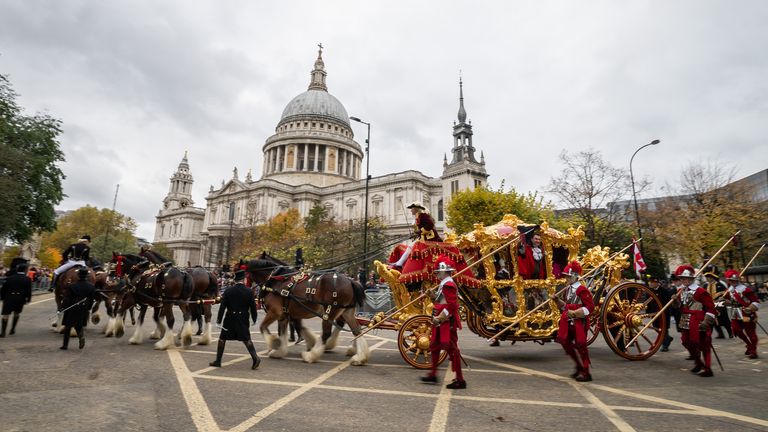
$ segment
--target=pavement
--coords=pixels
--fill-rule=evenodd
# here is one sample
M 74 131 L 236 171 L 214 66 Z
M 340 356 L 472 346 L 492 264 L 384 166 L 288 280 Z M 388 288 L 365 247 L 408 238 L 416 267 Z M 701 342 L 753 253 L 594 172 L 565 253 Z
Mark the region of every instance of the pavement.
M 704 378 L 691 374 L 677 334 L 669 352 L 657 354 L 645 361 L 631 362 L 618 357 L 600 338 L 590 347 L 594 381 L 581 384 L 569 378 L 573 364 L 556 343 L 506 343 L 490 348 L 485 340 L 464 329 L 458 341 L 470 369 L 465 368 L 466 390 L 448 390 L 444 386 L 453 376 L 446 372 L 447 361 L 441 367 L 439 385 L 421 383 L 418 378 L 425 373 L 408 366 L 399 355 L 394 331 L 376 331 L 365 337 L 372 351 L 368 365 L 354 367 L 345 353 L 352 334 L 343 332 L 338 347 L 311 365 L 303 362 L 300 355 L 305 345 L 291 345 L 287 359 L 268 359 L 266 347 L 257 327 L 252 327 L 254 342 L 263 360 L 258 370 L 250 370 L 250 357 L 241 342 L 228 342 L 222 369 L 208 367 L 215 354 L 215 343 L 157 351 L 149 339 L 139 346 L 127 343 L 135 327 L 128 324 L 124 338 L 105 338 L 100 332 L 106 323 L 88 326 L 86 349 L 77 349 L 76 337 L 67 352 L 59 350 L 62 337 L 51 330 L 49 317 L 56 311 L 50 294 L 36 295 L 23 312 L 16 335 L 0 339 L 0 431 L 38 431 L 56 428 L 71 431 L 258 431 L 445 431 L 548 431 L 552 430 L 613 431 L 699 430 L 704 431 L 768 431 L 768 348 L 759 346 L 760 358 L 751 361 L 743 355 L 744 345 L 737 339 L 715 339 L 715 346 L 726 370 L 715 369 L 715 377 Z M 306 324 L 319 333 L 319 320 L 309 320 Z M 143 325 L 148 334 L 155 328 L 150 318 Z

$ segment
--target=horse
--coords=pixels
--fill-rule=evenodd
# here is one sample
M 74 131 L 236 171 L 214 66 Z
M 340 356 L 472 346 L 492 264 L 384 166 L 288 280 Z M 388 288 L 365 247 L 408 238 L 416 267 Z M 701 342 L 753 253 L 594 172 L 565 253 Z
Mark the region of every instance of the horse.
M 57 277 L 54 289 L 54 295 L 57 311 L 62 312 L 64 298 L 69 294 L 69 287 L 78 280 L 77 271 L 82 267 L 78 265 L 71 268 Z M 57 313 L 57 321 L 51 324 L 55 329 L 56 332 L 61 333 L 65 330 L 62 324 L 63 313 Z M 88 268 L 89 271 L 86 280 L 95 285 L 96 280 L 95 273 L 92 269 Z
M 333 348 L 340 329 L 339 321 L 347 323 L 355 336 L 361 333 L 361 328 L 355 318 L 355 307 L 364 305 L 364 289 L 360 283 L 349 277 L 336 272 L 305 274 L 294 270 L 283 263 L 263 253 L 259 259 L 246 262 L 246 270 L 252 281 L 262 286 L 260 296 L 266 315 L 261 321 L 260 330 L 271 350 L 269 356 L 273 358 L 283 358 L 287 353 L 287 332 L 285 331 L 288 319 L 292 321 L 306 341 L 307 350 L 301 353 L 304 362 L 311 363 L 317 361 L 324 352 Z M 364 338 L 357 338 L 346 354 L 352 356 L 352 364 L 361 365 L 367 362 L 369 355 L 368 345 Z M 313 333 L 302 324 L 302 319 L 321 317 L 323 321 L 322 339 L 319 343 Z M 278 336 L 273 336 L 267 327 L 278 320 Z M 337 328 L 332 332 L 330 326 L 335 324 Z
M 144 260 L 132 265 L 126 278 L 128 289 L 123 291 L 119 297 L 116 309 L 116 314 L 122 313 L 136 305 L 141 306 L 140 322 L 133 337 L 128 341 L 135 345 L 143 341 L 143 332 L 142 325 L 146 310 L 150 306 L 155 307 L 153 317 L 162 336 L 154 345 L 155 349 L 164 350 L 174 344 L 172 328 L 175 322 L 172 309 L 174 304 L 178 306 L 182 312 L 184 323 L 179 334 L 180 343 L 187 348 L 192 342 L 191 318 L 189 305 L 193 290 L 192 277 L 185 272 L 175 267 L 150 267 L 150 261 Z M 116 326 L 122 326 L 121 320 L 116 320 Z M 125 258 L 127 255 L 118 255 Z
M 211 272 L 199 266 L 193 267 L 185 269 L 192 279 L 193 287 L 192 301 L 203 300 L 212 300 L 217 297 L 219 288 L 217 279 Z M 207 345 L 211 342 L 212 336 L 212 304 L 208 302 L 203 302 L 200 304 L 190 304 L 190 311 L 192 320 L 198 321 L 199 328 L 198 335 L 202 335 L 198 343 L 200 345 Z M 149 249 L 141 248 L 139 255 L 144 258 L 155 264 L 162 265 L 166 265 L 172 262 L 158 253 Z M 205 318 L 205 330 L 202 332 L 200 317 Z
M 93 306 L 90 311 L 91 317 L 91 322 L 95 325 L 101 321 L 101 316 L 99 312 L 99 308 L 102 301 L 105 305 L 107 316 L 113 317 L 113 303 L 119 291 L 123 289 L 125 285 L 122 280 L 113 275 L 108 271 L 98 271 L 95 275 L 95 281 L 94 285 L 97 291 Z M 135 324 L 134 311 L 130 311 L 132 323 Z M 103 333 L 107 332 L 109 325 L 108 321 L 108 325 L 103 329 Z

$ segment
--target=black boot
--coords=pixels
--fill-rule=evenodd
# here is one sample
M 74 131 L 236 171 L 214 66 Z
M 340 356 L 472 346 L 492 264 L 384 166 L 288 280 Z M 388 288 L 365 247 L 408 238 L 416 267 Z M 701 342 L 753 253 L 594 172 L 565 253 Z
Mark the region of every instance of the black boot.
M 85 345 L 85 342 L 84 331 L 81 327 L 78 332 L 79 344 L 79 349 L 83 349 Z
M 245 342 L 246 347 L 252 358 L 252 370 L 254 370 L 258 368 L 261 361 L 260 360 L 257 354 L 253 344 L 251 340 Z
M 10 332 L 9 334 L 12 335 L 16 334 L 15 333 L 15 329 L 19 320 L 20 315 L 18 314 L 14 314 L 14 315 Z
M 59 276 L 55 274 L 54 275 L 52 279 L 51 284 L 48 289 L 48 292 L 53 292 L 55 288 L 57 280 Z
M 203 321 L 202 316 L 200 317 L 198 317 L 197 320 L 198 329 L 196 333 L 197 337 L 198 336 L 202 335 L 203 329 Z
M 5 337 L 6 333 L 7 326 L 8 322 L 8 318 L 7 317 L 3 317 L 2 320 L 2 327 L 0 331 L 0 337 Z
M 226 342 L 227 341 L 219 339 L 217 347 L 217 353 L 215 361 L 209 363 L 209 366 L 216 367 L 221 367 L 221 362 Z
M 70 340 L 71 327 L 67 326 L 65 326 L 63 336 L 63 343 L 60 349 L 65 350 L 69 349 L 68 348 L 69 338 Z

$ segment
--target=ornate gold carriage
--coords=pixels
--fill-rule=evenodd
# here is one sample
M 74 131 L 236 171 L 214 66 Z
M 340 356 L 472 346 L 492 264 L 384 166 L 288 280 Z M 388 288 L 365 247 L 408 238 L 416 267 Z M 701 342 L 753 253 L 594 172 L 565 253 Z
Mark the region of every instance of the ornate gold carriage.
M 489 226 L 475 225 L 473 232 L 460 236 L 448 236 L 445 243 L 453 250 L 457 248 L 471 267 L 475 277 L 457 278 L 463 318 L 471 332 L 485 338 L 497 337 L 499 341 L 534 341 L 542 344 L 555 339 L 561 312 L 549 297 L 565 286 L 566 280 L 560 273 L 567 263 L 575 259 L 580 260 L 586 276 L 583 281 L 595 298 L 595 311 L 590 316 L 589 344 L 602 332 L 607 345 L 619 355 L 629 360 L 643 360 L 654 354 L 661 345 L 668 324 L 662 315 L 631 347 L 625 345 L 663 306 L 658 297 L 644 285 L 629 281 L 621 281 L 621 271 L 629 266 L 628 255 L 621 253 L 612 255 L 609 249 L 595 246 L 579 258 L 578 253 L 584 234 L 580 227 L 563 232 L 553 229 L 545 222 L 537 226 L 525 223 L 514 215 L 507 215 L 499 223 Z M 375 268 L 390 287 L 398 311 L 392 317 L 382 322 L 384 314 L 375 315 L 367 324 L 397 331 L 400 352 L 405 361 L 417 368 L 428 368 L 431 362 L 429 349 L 432 304 L 425 298 L 412 303 L 418 292 L 409 291 L 397 271 L 376 260 Z M 545 278 L 527 279 L 521 276 L 519 249 L 521 242 L 528 241 L 535 234 L 540 236 Z M 423 288 L 429 288 L 429 282 L 424 282 Z M 442 352 L 440 362 L 446 358 Z

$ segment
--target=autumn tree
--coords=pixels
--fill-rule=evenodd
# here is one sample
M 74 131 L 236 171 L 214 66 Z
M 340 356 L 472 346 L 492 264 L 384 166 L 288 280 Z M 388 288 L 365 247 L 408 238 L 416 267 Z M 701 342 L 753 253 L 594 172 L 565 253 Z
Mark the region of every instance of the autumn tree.
M 137 253 L 138 249 L 134 233 L 137 227 L 136 223 L 132 218 L 125 216 L 120 213 L 106 208 L 100 209 L 90 206 L 85 206 L 66 214 L 59 219 L 55 231 L 43 233 L 41 252 L 51 248 L 62 251 L 68 246 L 86 234 L 91 235 L 91 257 L 101 261 L 109 261 L 112 251 L 119 251 L 125 253 Z
M 626 245 L 631 237 L 631 233 L 626 224 L 625 212 L 628 207 L 615 206 L 613 204 L 626 198 L 631 190 L 630 176 L 627 170 L 614 167 L 604 160 L 600 152 L 591 149 L 574 153 L 562 152 L 559 157 L 562 167 L 560 176 L 551 178 L 546 191 L 558 198 L 563 209 L 560 213 L 562 217 L 575 225 L 583 225 L 585 233 L 585 246 L 601 245 L 620 248 Z M 637 191 L 647 187 L 647 181 L 641 180 L 635 183 Z
M 553 217 L 552 206 L 535 193 L 522 194 L 517 192 L 512 188 L 505 192 L 503 181 L 498 190 L 493 190 L 483 187 L 459 192 L 453 195 L 447 206 L 447 226 L 452 229 L 458 234 L 463 234 L 472 231 L 475 223 L 481 223 L 486 226 L 499 222 L 505 214 L 514 214 L 524 221 L 532 223 L 539 223 L 544 220 L 552 221 Z
M 242 258 L 251 259 L 257 257 L 263 251 L 293 266 L 297 249 L 302 248 L 305 265 L 314 268 L 340 268 L 351 271 L 364 264 L 363 241 L 364 226 L 362 220 L 355 220 L 340 222 L 329 216 L 327 210 L 319 206 L 314 206 L 309 212 L 306 218 L 302 219 L 297 209 L 290 209 L 273 217 L 266 223 L 249 228 L 235 236 L 233 243 L 232 261 Z M 369 261 L 383 258 L 386 252 L 385 247 L 388 239 L 384 234 L 384 227 L 379 219 L 369 218 L 368 234 Z
M 755 250 L 765 241 L 768 222 L 768 203 L 757 198 L 752 185 L 744 181 L 733 181 L 736 170 L 720 163 L 708 162 L 694 162 L 683 168 L 678 186 L 667 186 L 667 190 L 675 194 L 656 204 L 656 209 L 643 214 L 643 218 L 658 237 L 665 253 L 691 263 L 703 263 L 729 238 L 737 231 L 741 230 L 740 241 L 724 252 L 716 262 L 725 267 L 744 262 L 742 249 Z
M 61 121 L 45 114 L 25 115 L 16 101 L 17 94 L 13 90 L 7 78 L 0 74 L 0 203 L 0 238 L 8 238 L 20 244 L 29 239 L 35 232 L 52 230 L 56 223 L 54 206 L 63 200 L 62 183 L 64 175 L 56 163 L 64 161 L 64 155 L 60 148 L 58 138 L 61 133 Z

